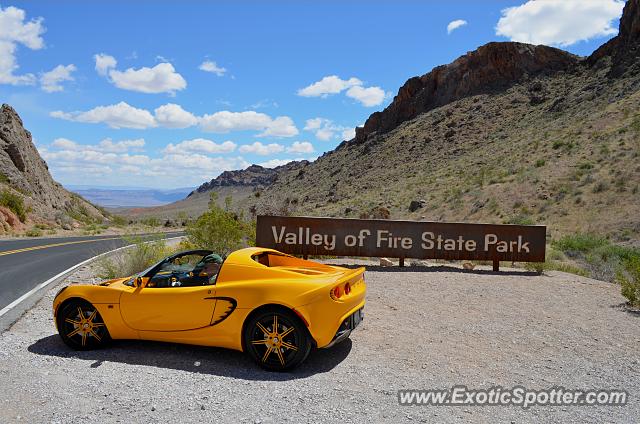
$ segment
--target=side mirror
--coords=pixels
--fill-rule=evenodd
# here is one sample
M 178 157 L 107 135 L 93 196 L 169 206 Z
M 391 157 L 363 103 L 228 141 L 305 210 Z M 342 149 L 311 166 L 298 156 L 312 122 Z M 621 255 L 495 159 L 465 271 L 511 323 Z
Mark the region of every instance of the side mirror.
M 141 278 L 140 276 L 136 278 L 135 283 L 136 287 L 142 287 L 142 282 L 143 284 L 142 276 Z

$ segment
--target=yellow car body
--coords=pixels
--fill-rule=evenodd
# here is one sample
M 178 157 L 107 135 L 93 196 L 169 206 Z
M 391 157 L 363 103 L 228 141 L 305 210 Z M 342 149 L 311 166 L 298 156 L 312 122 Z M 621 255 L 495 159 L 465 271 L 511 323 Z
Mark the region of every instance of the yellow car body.
M 359 323 L 365 302 L 366 285 L 364 279 L 364 268 L 350 269 L 303 260 L 274 250 L 261 248 L 247 248 L 231 253 L 220 267 L 217 277 L 208 284 L 189 287 L 149 287 L 149 277 L 137 276 L 113 280 L 97 285 L 74 285 L 63 288 L 54 299 L 53 306 L 54 320 L 60 332 L 59 310 L 67 302 L 81 300 L 93 306 L 101 317 L 111 339 L 137 339 L 221 347 L 243 351 L 246 347 L 243 342 L 243 329 L 249 317 L 264 308 L 280 308 L 294 313 L 305 325 L 313 345 L 319 348 L 327 347 L 338 341 L 352 326 L 346 324 L 356 313 Z M 82 316 L 77 323 L 73 318 L 75 330 L 89 318 Z

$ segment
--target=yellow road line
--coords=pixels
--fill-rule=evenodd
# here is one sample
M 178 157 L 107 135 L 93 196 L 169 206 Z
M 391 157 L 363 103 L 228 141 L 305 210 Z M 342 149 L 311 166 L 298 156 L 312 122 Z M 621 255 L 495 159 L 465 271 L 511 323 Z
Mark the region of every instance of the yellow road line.
M 84 243 L 100 241 L 112 240 L 121 239 L 121 237 L 113 237 L 109 238 L 105 238 L 86 240 L 75 241 L 58 243 L 46 245 L 30 247 L 26 248 L 0 252 L 0 256 L 8 255 L 30 251 L 43 249 L 61 246 L 67 245 Z

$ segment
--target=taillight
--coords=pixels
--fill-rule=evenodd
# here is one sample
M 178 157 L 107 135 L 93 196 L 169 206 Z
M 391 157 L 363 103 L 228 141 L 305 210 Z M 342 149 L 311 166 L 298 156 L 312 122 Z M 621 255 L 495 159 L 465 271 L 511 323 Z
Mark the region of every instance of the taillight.
M 345 295 L 349 295 L 351 290 L 350 284 L 348 282 L 345 284 L 344 291 Z
M 333 291 L 334 295 L 336 298 L 340 298 L 342 296 L 342 292 L 340 286 L 336 286 Z

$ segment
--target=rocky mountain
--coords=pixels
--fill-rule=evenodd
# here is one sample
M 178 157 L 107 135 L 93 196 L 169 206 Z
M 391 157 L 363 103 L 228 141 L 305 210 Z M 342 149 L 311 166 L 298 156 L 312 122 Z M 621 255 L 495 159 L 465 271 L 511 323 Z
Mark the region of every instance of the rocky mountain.
M 24 128 L 22 120 L 14 109 L 4 103 L 0 109 L 0 234 L 19 232 L 35 224 L 70 228 L 78 225 L 78 222 L 101 221 L 105 218 L 102 212 L 79 196 L 67 191 L 51 177 L 46 163 L 40 156 L 32 141 L 31 133 Z
M 201 185 L 197 189 L 190 193 L 188 197 L 198 193 L 205 193 L 221 187 L 248 187 L 263 188 L 270 185 L 276 181 L 279 174 L 295 170 L 308 165 L 309 161 L 293 161 L 287 164 L 273 168 L 267 168 L 254 164 L 243 170 L 225 171 L 214 179 Z
M 618 35 L 588 57 L 579 57 L 555 48 L 517 43 L 489 43 L 447 65 L 437 67 L 425 75 L 408 79 L 386 110 L 372 114 L 353 140 L 344 141 L 337 149 L 298 169 L 284 172 L 256 198 L 248 198 L 246 206 L 257 213 L 272 211 L 274 201 L 290 213 L 335 216 L 366 216 L 455 221 L 547 224 L 552 237 L 562 233 L 578 231 L 606 234 L 617 240 L 638 241 L 640 232 L 640 101 L 640 0 L 629 0 L 625 6 Z

